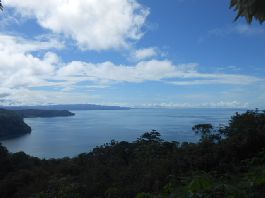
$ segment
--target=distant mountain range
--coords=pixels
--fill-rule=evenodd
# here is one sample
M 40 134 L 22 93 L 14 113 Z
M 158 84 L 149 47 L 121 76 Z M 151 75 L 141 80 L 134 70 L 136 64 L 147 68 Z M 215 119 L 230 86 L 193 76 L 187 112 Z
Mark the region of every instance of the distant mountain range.
M 128 110 L 132 109 L 128 107 L 112 106 L 108 106 L 89 104 L 64 104 L 66 105 L 59 104 L 61 105 L 46 105 L 28 106 L 0 106 L 0 108 L 2 108 L 10 110 L 21 110 L 30 109 L 47 110 Z

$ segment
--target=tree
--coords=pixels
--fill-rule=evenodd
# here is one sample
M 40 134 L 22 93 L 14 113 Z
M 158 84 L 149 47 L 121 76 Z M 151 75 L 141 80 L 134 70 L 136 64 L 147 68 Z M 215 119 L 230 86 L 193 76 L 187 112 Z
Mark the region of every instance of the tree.
M 248 23 L 251 23 L 253 20 L 253 18 L 257 20 L 261 23 L 263 23 L 265 20 L 265 0 L 231 0 L 230 8 L 234 8 L 235 11 L 237 11 L 237 15 L 235 19 L 236 20 L 240 17 L 245 17 Z
M 209 142 L 216 143 L 220 141 L 221 139 L 221 135 L 215 131 L 214 130 L 213 126 L 210 124 L 198 124 L 194 126 L 193 125 L 192 130 L 196 133 L 194 134 L 199 134 L 201 136 L 200 141 L 201 142 Z
M 161 134 L 155 130 L 150 131 L 152 132 L 148 132 L 144 133 L 140 138 L 137 139 L 140 141 L 156 142 L 161 142 L 162 140 L 160 138 Z
M 3 6 L 1 0 L 0 1 L 0 9 L 3 10 Z
M 211 124 L 200 124 L 193 126 L 192 129 L 195 133 L 196 134 L 202 135 L 201 136 L 201 137 L 200 141 L 202 142 L 210 139 L 210 137 L 213 127 Z

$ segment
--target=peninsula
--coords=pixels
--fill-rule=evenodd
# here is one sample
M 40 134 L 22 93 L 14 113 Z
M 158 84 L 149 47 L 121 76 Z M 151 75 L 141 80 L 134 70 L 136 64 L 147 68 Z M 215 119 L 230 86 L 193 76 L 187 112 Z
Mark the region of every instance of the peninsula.
M 18 114 L 20 116 L 24 118 L 28 118 L 43 117 L 63 117 L 74 116 L 75 114 L 67 110 L 48 110 L 30 109 L 22 109 L 20 110 L 11 110 Z
M 15 112 L 7 110 L 1 109 L 0 110 L 0 139 L 6 139 L 15 137 L 31 133 L 31 127 L 26 124 L 21 116 L 20 116 Z
M 75 114 L 67 110 L 48 110 L 28 109 L 10 110 L 4 109 L 0 109 L 0 139 L 8 139 L 27 134 L 31 133 L 31 127 L 27 125 L 24 121 L 24 118 L 28 118 L 45 117 L 45 118 L 50 117 L 61 117 L 74 116 Z

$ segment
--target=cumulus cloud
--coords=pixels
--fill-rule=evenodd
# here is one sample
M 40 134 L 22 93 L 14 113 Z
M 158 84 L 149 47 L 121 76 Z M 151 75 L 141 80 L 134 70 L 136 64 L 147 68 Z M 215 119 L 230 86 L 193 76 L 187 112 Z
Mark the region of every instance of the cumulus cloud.
M 0 90 L 0 99 L 3 99 L 8 97 L 9 95 L 10 97 L 10 89 L 4 88 L 1 87 Z
M 75 77 L 79 78 L 86 77 L 88 80 L 118 82 L 135 82 L 135 83 L 147 81 L 158 81 L 167 78 L 180 77 L 184 75 L 188 72 L 190 68 L 194 66 L 194 64 L 188 64 L 183 67 L 183 65 L 175 66 L 169 61 L 165 60 L 166 61 L 151 60 L 149 61 L 142 61 L 133 66 L 121 65 L 116 65 L 111 62 L 106 62 L 95 64 L 88 63 L 84 62 L 79 62 L 75 61 L 68 64 L 58 70 L 58 76 L 63 77 Z
M 257 77 L 237 74 L 213 73 L 205 73 L 199 72 L 199 65 L 195 63 L 177 65 L 168 60 L 159 60 L 153 59 L 146 61 L 141 61 L 132 65 L 117 65 L 110 61 L 99 63 L 94 63 L 78 61 L 65 62 L 58 57 L 53 51 L 54 48 L 59 48 L 64 47 L 54 40 L 46 41 L 26 40 L 16 36 L 0 34 L 0 95 L 1 103 L 5 102 L 16 101 L 24 102 L 35 101 L 37 102 L 49 100 L 55 100 L 55 97 L 48 97 L 48 95 L 54 95 L 67 96 L 67 94 L 75 93 L 75 95 L 81 95 L 76 93 L 76 88 L 91 89 L 105 88 L 117 83 L 141 83 L 149 81 L 158 81 L 162 83 L 169 83 L 177 85 L 211 84 L 221 84 L 244 85 L 255 83 L 264 80 Z M 57 96 L 58 101 L 64 98 Z M 42 54 L 37 56 L 36 51 Z M 75 98 L 73 96 L 68 98 Z
M 142 28 L 146 20 L 146 18 L 149 14 L 149 9 L 140 4 L 135 0 L 85 0 L 71 0 L 73 1 L 65 0 L 48 0 L 44 1 L 30 0 L 10 0 L 5 3 L 6 6 L 14 8 L 24 17 L 28 17 L 35 18 L 40 26 L 50 30 L 54 33 L 62 34 L 76 41 L 77 45 L 82 49 L 95 50 L 115 49 L 127 46 L 130 41 L 135 41 L 140 39 L 143 35 Z
M 158 55 L 158 52 L 156 48 L 143 48 L 145 49 L 140 49 L 135 51 L 132 55 L 132 58 L 138 61 L 141 60 L 142 60 L 154 57 Z
M 50 50 L 57 48 L 61 48 L 64 46 L 54 40 L 46 41 L 26 40 L 17 36 L 13 36 L 2 34 L 0 34 L 0 80 L 1 78 L 0 89 L 0 94 L 3 94 L 4 92 L 1 88 L 9 89 L 8 94 L 13 89 L 17 89 L 23 87 L 32 87 L 42 85 L 47 83 L 45 79 L 49 78 L 49 76 L 52 76 L 55 70 L 55 66 L 53 64 L 56 58 L 55 54 L 51 52 L 46 53 L 44 57 L 42 58 L 33 55 L 33 52 L 38 52 Z
M 99 81 L 134 82 L 155 81 L 170 79 L 180 79 L 183 84 L 186 84 L 186 81 L 192 84 L 201 83 L 209 83 L 246 84 L 254 82 L 259 78 L 241 75 L 219 74 L 201 73 L 197 71 L 198 65 L 195 63 L 175 65 L 170 60 L 157 60 L 141 61 L 134 65 L 117 65 L 111 62 L 93 63 L 78 61 L 74 61 L 67 63 L 60 63 L 61 67 L 58 67 L 59 57 L 54 53 L 49 51 L 41 58 L 34 56 L 31 51 L 48 49 L 54 47 L 51 43 L 31 41 L 26 42 L 25 40 L 21 43 L 21 39 L 10 36 L 0 36 L 1 46 L 0 44 L 1 69 L 2 79 L 8 79 L 3 82 L 10 82 L 13 78 L 18 87 L 19 82 L 23 80 L 24 75 L 29 81 L 29 85 L 36 86 L 30 79 L 38 78 L 40 81 L 43 77 L 53 80 L 58 80 L 64 83 L 64 81 L 74 81 L 76 82 L 84 80 Z M 177 81 L 170 81 L 171 83 L 178 84 Z M 193 80 L 193 78 L 201 79 L 201 81 Z
M 14 52 L 14 51 L 22 53 L 38 51 L 52 49 L 60 49 L 64 48 L 64 45 L 55 39 L 49 39 L 45 41 L 31 40 L 27 40 L 21 37 L 17 36 L 9 35 L 1 33 L 0 34 L 0 49 L 3 51 L 10 52 Z
M 237 74 L 211 73 L 200 73 L 198 70 L 199 65 L 195 63 L 175 65 L 170 61 L 166 60 L 150 60 L 148 61 L 139 61 L 136 65 L 132 66 L 122 65 L 116 65 L 111 62 L 106 62 L 95 64 L 77 61 L 72 62 L 59 69 L 57 73 L 58 77 L 65 80 L 74 79 L 86 80 L 102 82 L 125 82 L 138 83 L 146 81 L 160 81 L 176 85 L 187 85 L 220 84 L 243 85 L 251 84 L 263 80 L 257 77 Z

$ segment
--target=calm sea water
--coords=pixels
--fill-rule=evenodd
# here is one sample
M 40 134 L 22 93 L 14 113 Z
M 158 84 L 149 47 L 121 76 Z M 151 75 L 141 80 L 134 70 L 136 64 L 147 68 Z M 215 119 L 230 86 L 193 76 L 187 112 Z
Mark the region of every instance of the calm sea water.
M 22 151 L 33 156 L 44 158 L 57 158 L 67 156 L 71 157 L 90 150 L 96 146 L 101 145 L 114 139 L 119 141 L 123 140 L 128 141 L 134 141 L 142 134 L 153 129 L 158 130 L 161 134 L 163 139 L 167 140 L 196 142 L 199 137 L 194 134 L 191 129 L 193 125 L 201 123 L 211 123 L 216 126 L 220 124 L 227 124 L 231 116 L 238 112 L 243 112 L 246 110 L 238 109 L 134 109 L 130 110 L 117 110 L 113 111 L 109 110 L 77 111 L 73 111 L 76 115 L 72 117 L 42 118 L 31 118 L 25 119 L 25 122 L 32 127 L 32 133 L 21 137 L 10 140 L 2 141 L 2 144 L 7 147 L 9 151 L 14 152 Z

